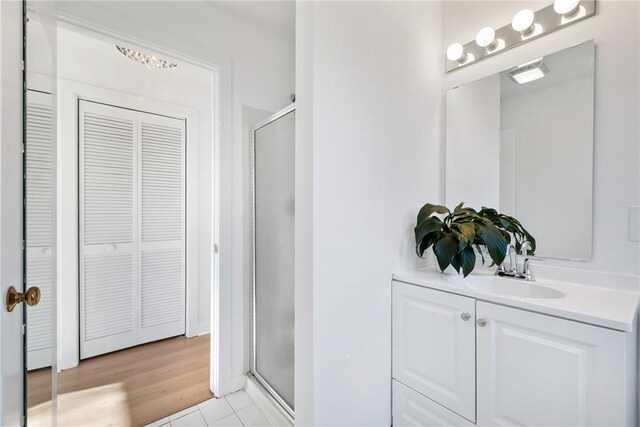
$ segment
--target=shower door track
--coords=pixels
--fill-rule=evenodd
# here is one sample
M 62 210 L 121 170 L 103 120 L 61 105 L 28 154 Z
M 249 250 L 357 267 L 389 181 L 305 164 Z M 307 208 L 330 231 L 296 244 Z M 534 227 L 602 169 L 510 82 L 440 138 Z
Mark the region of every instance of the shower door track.
M 251 262 L 251 304 L 252 310 L 251 329 L 251 369 L 250 374 L 265 390 L 269 396 L 277 404 L 291 417 L 294 418 L 294 411 L 257 371 L 256 358 L 256 282 L 255 267 L 256 267 L 255 246 L 256 233 L 255 220 L 255 133 L 260 129 L 274 122 L 295 110 L 295 102 L 257 124 L 250 131 L 250 179 L 251 201 Z

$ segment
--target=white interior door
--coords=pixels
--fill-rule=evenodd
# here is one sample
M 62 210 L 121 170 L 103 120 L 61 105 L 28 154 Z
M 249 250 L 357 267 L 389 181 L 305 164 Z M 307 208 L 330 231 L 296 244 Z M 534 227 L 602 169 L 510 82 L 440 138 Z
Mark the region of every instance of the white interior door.
M 80 101 L 80 196 L 80 291 L 81 359 L 139 344 L 185 333 L 185 121 L 87 101 Z
M 2 43 L 0 54 L 0 136 L 1 142 L 0 147 L 0 272 L 2 283 L 2 304 L 0 320 L 0 424 L 6 426 L 15 426 L 21 424 L 24 411 L 24 381 L 23 336 L 22 332 L 23 318 L 23 303 L 16 307 L 12 312 L 8 312 L 4 303 L 8 288 L 14 286 L 22 291 L 22 220 L 23 216 L 22 167 L 22 135 L 23 115 L 22 106 L 23 78 L 21 69 L 23 32 L 21 2 L 4 2 L 0 3 L 0 39 Z
M 139 305 L 138 342 L 143 343 L 185 333 L 185 170 L 185 124 L 184 120 L 143 113 L 138 113 L 139 123 L 139 145 L 138 191 L 140 195 L 138 200 L 139 222 L 138 253 L 139 275 Z
M 2 293 L 2 306 L 0 318 L 0 425 L 12 426 L 27 425 L 55 425 L 56 376 L 55 361 L 55 257 L 56 153 L 55 108 L 51 101 L 51 94 L 23 90 L 37 85 L 41 91 L 51 90 L 55 76 L 56 50 L 55 6 L 50 2 L 29 2 L 26 6 L 21 2 L 0 2 L 0 39 L 3 45 L 0 54 L 0 141 L 0 226 Z M 36 79 L 29 66 L 31 59 L 38 63 L 40 73 Z M 19 293 L 26 293 L 27 309 Z M 28 22 L 22 13 L 28 10 Z M 10 304 L 12 295 L 17 305 Z M 8 293 L 11 286 L 17 293 Z
M 79 111 L 79 128 L 80 142 L 79 153 L 80 271 L 80 292 L 81 308 L 80 313 L 81 359 L 135 345 L 137 341 L 136 318 L 136 258 L 135 239 L 137 222 L 135 216 L 136 190 L 135 180 L 137 156 L 135 144 L 137 124 L 137 114 L 132 111 L 80 100 Z

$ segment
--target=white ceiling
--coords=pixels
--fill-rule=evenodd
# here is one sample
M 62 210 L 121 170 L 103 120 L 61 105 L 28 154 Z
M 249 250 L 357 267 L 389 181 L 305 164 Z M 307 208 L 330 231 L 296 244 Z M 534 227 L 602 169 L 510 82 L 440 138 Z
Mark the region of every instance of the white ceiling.
M 234 0 L 221 1 L 213 0 L 205 0 L 211 5 L 221 10 L 246 21 L 265 30 L 286 38 L 293 41 L 295 37 L 295 1 L 289 0 L 278 0 L 274 1 L 270 0 L 256 1 Z

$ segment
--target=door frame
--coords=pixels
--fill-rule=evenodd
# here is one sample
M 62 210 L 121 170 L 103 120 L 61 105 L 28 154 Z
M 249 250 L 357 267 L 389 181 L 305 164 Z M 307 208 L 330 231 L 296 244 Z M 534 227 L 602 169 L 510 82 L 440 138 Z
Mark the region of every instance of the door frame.
M 212 285 L 210 374 L 210 389 L 217 396 L 223 396 L 235 390 L 237 382 L 232 372 L 231 332 L 232 320 L 231 243 L 232 195 L 231 186 L 220 187 L 220 182 L 232 182 L 232 86 L 231 59 L 227 57 L 216 57 L 215 64 L 202 61 L 102 28 L 59 14 L 58 24 L 89 33 L 96 37 L 112 41 L 122 41 L 140 46 L 211 70 L 213 87 L 212 153 L 211 158 L 213 172 L 211 177 L 213 194 L 211 207 L 212 241 L 210 246 L 212 277 L 208 278 Z M 0 2 L 0 41 L 0 139 L 0 268 L 2 301 L 9 286 L 14 283 L 22 287 L 22 185 L 15 184 L 22 181 L 22 156 L 21 149 L 24 120 L 23 111 L 15 106 L 22 105 L 23 89 L 22 61 L 23 57 L 23 2 L 5 2 Z M 20 425 L 24 411 L 22 307 L 17 307 L 11 314 L 3 307 L 0 312 L 0 425 Z
M 210 389 L 217 396 L 223 396 L 235 390 L 235 382 L 232 374 L 231 333 L 232 322 L 231 311 L 232 301 L 231 262 L 232 252 L 231 247 L 232 193 L 230 184 L 221 188 L 220 182 L 231 182 L 232 176 L 232 100 L 231 59 L 224 57 L 216 57 L 216 63 L 202 61 L 129 36 L 124 34 L 59 13 L 57 17 L 59 27 L 70 29 L 110 43 L 124 43 L 198 66 L 211 71 L 212 92 L 212 172 L 211 176 L 212 192 L 211 220 L 212 228 L 212 236 L 210 249 L 212 269 L 211 277 L 205 279 L 211 283 L 211 318 Z

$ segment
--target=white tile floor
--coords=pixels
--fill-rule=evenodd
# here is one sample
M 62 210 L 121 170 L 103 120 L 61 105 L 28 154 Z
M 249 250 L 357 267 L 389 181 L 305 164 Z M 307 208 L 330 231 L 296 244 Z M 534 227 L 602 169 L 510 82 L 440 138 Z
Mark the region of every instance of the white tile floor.
M 148 425 L 147 427 L 200 427 L 263 426 L 272 426 L 245 391 L 239 391 L 224 398 L 218 399 L 214 398 L 179 412 Z

